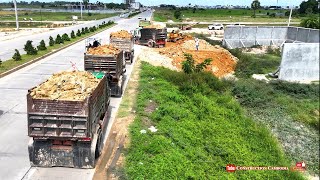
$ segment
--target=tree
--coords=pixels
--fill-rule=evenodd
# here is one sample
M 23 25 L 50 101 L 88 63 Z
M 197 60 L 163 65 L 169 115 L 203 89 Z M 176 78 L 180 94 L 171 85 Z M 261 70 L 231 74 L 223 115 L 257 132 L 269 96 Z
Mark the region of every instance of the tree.
M 72 29 L 71 35 L 70 33 L 70 37 L 73 39 L 76 38 L 75 33 Z
M 76 34 L 79 38 L 81 35 L 81 33 L 79 29 L 78 30 Z
M 194 6 L 193 11 L 194 14 L 196 12 L 196 8 Z
M 260 8 L 260 4 L 259 0 L 253 0 L 252 5 L 251 3 L 251 7 L 254 11 L 254 14 L 253 16 L 255 19 L 256 15 L 256 10 Z
M 85 27 L 85 33 L 89 33 L 89 31 L 88 27 Z
M 25 45 L 24 48 L 24 49 L 27 53 L 29 55 L 36 55 L 37 53 L 37 52 L 36 48 L 33 47 L 32 42 L 31 40 L 28 40 Z
M 2 64 L 2 60 L 0 58 L 0 68 Z
M 177 9 L 174 13 L 174 17 L 177 19 L 180 19 L 181 17 L 181 12 L 178 10 Z
M 49 39 L 49 44 L 50 46 L 54 46 L 55 42 L 52 36 L 50 36 Z
M 85 34 L 86 33 L 84 28 L 81 29 L 81 34 Z
M 58 34 L 55 40 L 56 45 L 57 44 L 59 44 L 63 43 L 63 39 L 61 38 L 60 34 Z
M 196 65 L 195 66 L 195 61 L 192 56 L 191 54 L 184 54 L 184 55 L 186 59 L 186 60 L 182 62 L 182 67 L 183 71 L 187 74 L 190 74 L 195 72 L 196 73 L 202 72 L 207 66 L 211 64 L 212 60 L 213 59 L 205 59 L 203 62 Z
M 15 53 L 12 58 L 13 59 L 16 61 L 17 61 L 21 60 L 21 56 L 18 50 L 16 49 L 15 48 Z
M 44 50 L 46 50 L 47 49 L 45 44 L 44 40 L 41 40 L 39 46 L 37 46 L 37 49 L 41 51 Z
M 69 37 L 65 32 L 62 36 L 62 40 L 65 41 L 70 41 L 70 38 Z
M 300 14 L 317 13 L 319 12 L 318 4 L 320 3 L 316 0 L 309 0 L 307 1 L 303 1 L 300 5 L 299 12 Z
M 309 18 L 302 20 L 301 24 L 299 24 L 303 27 L 308 28 L 320 29 L 320 18 L 318 17 L 309 17 Z

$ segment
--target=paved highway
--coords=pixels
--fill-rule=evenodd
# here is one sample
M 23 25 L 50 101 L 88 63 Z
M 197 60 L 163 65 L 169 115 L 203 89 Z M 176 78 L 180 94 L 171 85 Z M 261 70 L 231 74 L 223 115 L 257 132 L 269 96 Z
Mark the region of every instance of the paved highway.
M 0 79 L 0 152 L 0 179 L 9 180 L 30 179 L 35 180 L 50 179 L 54 180 L 59 179 L 78 180 L 82 180 L 92 179 L 94 169 L 57 168 L 31 168 L 29 163 L 27 146 L 30 138 L 27 135 L 27 129 L 26 98 L 27 90 L 37 85 L 47 79 L 54 73 L 66 70 L 71 69 L 71 65 L 70 61 L 75 62 L 79 70 L 83 70 L 83 66 L 84 40 L 33 64 Z M 94 36 L 97 38 L 102 38 L 102 44 L 109 41 L 108 37 L 110 32 L 122 29 L 130 30 L 135 29 L 138 25 L 138 19 L 136 18 L 117 20 L 118 25 L 115 26 Z M 122 98 L 111 98 L 111 104 L 112 112 L 110 122 L 107 129 L 107 135 L 114 120 L 116 113 Z M 133 65 L 129 65 L 127 71 L 127 77 L 130 77 Z M 140 16 L 148 18 L 152 15 L 148 12 L 144 12 Z M 138 48 L 135 54 L 139 53 Z
M 87 23 L 83 24 L 80 24 L 72 26 L 61 28 L 56 28 L 55 30 L 46 32 L 40 34 L 36 34 L 22 37 L 0 42 L 1 51 L 0 52 L 0 60 L 5 61 L 12 58 L 12 57 L 15 52 L 14 50 L 17 49 L 19 50 L 20 54 L 25 54 L 25 52 L 23 49 L 25 44 L 27 40 L 32 40 L 35 47 L 39 44 L 41 40 L 45 40 L 45 41 L 48 46 L 49 40 L 50 35 L 54 38 L 59 34 L 61 35 L 65 33 L 66 33 L 70 36 L 71 31 L 74 30 L 75 32 L 83 27 L 92 27 L 92 26 L 101 24 L 103 21 L 108 22 L 109 20 L 117 22 L 123 20 L 117 16 L 118 17 L 112 17 L 95 21 L 91 21 Z

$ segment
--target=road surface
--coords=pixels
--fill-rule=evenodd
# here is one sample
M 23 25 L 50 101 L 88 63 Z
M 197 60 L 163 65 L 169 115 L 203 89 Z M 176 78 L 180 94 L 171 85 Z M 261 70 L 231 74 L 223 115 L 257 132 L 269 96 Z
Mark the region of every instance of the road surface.
M 35 47 L 40 44 L 41 39 L 45 41 L 48 46 L 49 42 L 49 37 L 52 36 L 55 40 L 55 38 L 58 34 L 63 35 L 61 34 L 67 33 L 69 36 L 72 30 L 76 31 L 75 32 L 83 27 L 92 27 L 92 26 L 101 24 L 103 21 L 108 22 L 109 20 L 117 22 L 123 20 L 123 19 L 118 16 L 114 17 L 112 17 L 95 21 L 91 21 L 87 23 L 83 24 L 80 24 L 72 26 L 62 28 L 58 28 L 52 31 L 45 32 L 40 34 L 36 34 L 13 39 L 5 41 L 1 41 L 0 44 L 1 49 L 0 52 L 0 60 L 5 61 L 12 58 L 12 57 L 15 52 L 14 50 L 17 49 L 19 50 L 20 54 L 25 54 L 25 51 L 23 50 L 24 46 L 28 39 L 33 41 L 33 46 Z
M 30 138 L 27 135 L 27 128 L 26 99 L 27 90 L 37 85 L 47 79 L 54 73 L 64 70 L 72 69 L 70 61 L 75 62 L 79 70 L 83 70 L 84 40 L 33 64 L 0 79 L 0 130 L 0 179 L 9 180 L 16 180 L 25 179 L 40 180 L 44 179 L 49 180 L 63 179 L 74 180 L 83 180 L 92 179 L 94 169 L 57 168 L 31 168 L 29 163 L 27 146 Z M 108 42 L 108 37 L 110 32 L 122 29 L 130 30 L 135 29 L 138 25 L 138 19 L 137 17 L 130 19 L 125 19 L 119 20 L 117 25 L 94 36 L 97 38 L 102 38 L 102 43 Z M 111 98 L 111 104 L 112 112 L 110 122 L 107 129 L 107 134 L 110 129 L 116 113 L 122 98 Z M 132 64 L 126 67 L 128 78 L 132 70 Z M 139 15 L 147 18 L 151 16 L 150 12 L 145 12 Z M 138 54 L 139 52 L 134 53 Z

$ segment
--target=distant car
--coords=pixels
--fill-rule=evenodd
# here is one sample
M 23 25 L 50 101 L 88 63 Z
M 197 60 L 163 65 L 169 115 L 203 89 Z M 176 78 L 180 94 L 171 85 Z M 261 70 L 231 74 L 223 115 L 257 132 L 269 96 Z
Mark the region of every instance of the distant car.
M 221 24 L 219 23 L 215 23 L 213 24 L 208 26 L 208 29 L 211 30 L 223 30 L 224 28 L 225 27 Z
M 138 19 L 142 19 L 142 17 L 138 17 Z

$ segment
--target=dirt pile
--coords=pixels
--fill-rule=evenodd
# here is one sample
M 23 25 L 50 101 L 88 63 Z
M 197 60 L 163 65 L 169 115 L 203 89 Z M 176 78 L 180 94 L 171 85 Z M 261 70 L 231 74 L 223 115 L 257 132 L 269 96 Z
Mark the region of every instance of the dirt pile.
M 192 55 L 196 63 L 200 63 L 209 58 L 213 60 L 211 64 L 207 67 L 207 71 L 211 71 L 215 76 L 219 77 L 223 77 L 234 72 L 235 66 L 236 66 L 237 58 L 233 56 L 230 52 L 223 48 L 219 46 L 213 46 L 204 40 L 199 40 L 199 51 L 196 51 L 195 40 L 190 36 L 183 39 L 176 42 L 177 43 L 167 42 L 167 43 L 165 48 L 157 49 L 160 54 L 172 59 L 172 64 L 179 69 L 182 69 L 182 63 L 185 59 L 184 54 L 187 53 Z
M 120 53 L 120 50 L 111 45 L 101 45 L 103 46 L 99 46 L 94 48 L 89 48 L 87 52 L 87 54 L 94 55 L 116 55 Z
M 119 38 L 126 39 L 130 39 L 132 36 L 128 31 L 124 30 L 120 30 L 120 31 L 110 33 L 110 37 L 113 38 Z
M 145 26 L 142 28 L 153 28 L 158 29 L 162 29 L 165 28 L 158 24 L 152 24 L 150 25 Z
M 94 77 L 91 73 L 84 71 L 74 71 L 70 72 L 63 72 L 55 74 L 52 76 L 45 82 L 34 88 L 30 94 L 33 98 L 40 99 L 63 100 L 68 100 L 81 101 L 85 99 L 86 97 L 90 95 L 97 86 L 100 80 Z

